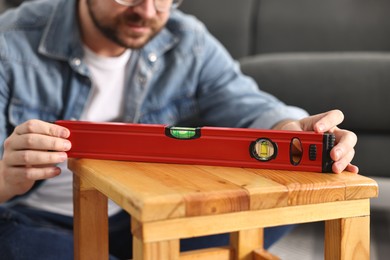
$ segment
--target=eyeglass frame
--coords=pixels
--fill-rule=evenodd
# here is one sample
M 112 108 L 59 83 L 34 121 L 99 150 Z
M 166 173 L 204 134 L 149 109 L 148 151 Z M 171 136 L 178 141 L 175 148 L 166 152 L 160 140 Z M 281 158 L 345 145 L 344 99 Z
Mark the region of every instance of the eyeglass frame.
M 156 11 L 161 12 L 168 12 L 169 10 L 178 8 L 183 1 L 184 0 L 172 0 L 171 7 L 170 5 L 169 9 L 163 10 L 156 5 L 156 1 L 158 0 L 153 0 Z M 133 3 L 128 2 L 130 1 L 124 0 L 113 0 L 117 3 L 121 5 L 131 7 L 136 6 L 140 4 L 146 0 L 132 0 Z

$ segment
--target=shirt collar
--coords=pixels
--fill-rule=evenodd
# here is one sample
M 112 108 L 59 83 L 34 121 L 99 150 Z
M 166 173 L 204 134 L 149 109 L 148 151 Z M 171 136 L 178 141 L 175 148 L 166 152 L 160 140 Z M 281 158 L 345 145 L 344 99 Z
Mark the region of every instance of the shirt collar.
M 39 52 L 42 54 L 52 58 L 64 60 L 74 57 L 79 57 L 83 52 L 79 29 L 77 23 L 76 11 L 77 12 L 76 0 L 61 0 L 48 21 L 39 46 Z

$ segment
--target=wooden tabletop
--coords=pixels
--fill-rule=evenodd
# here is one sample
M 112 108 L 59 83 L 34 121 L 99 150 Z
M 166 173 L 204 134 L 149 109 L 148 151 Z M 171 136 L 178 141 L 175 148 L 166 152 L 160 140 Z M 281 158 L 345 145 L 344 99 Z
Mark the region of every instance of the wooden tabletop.
M 70 159 L 69 166 L 75 173 L 83 175 L 83 179 L 104 194 L 110 194 L 110 198 L 119 204 L 134 217 L 142 221 L 149 221 L 170 219 L 193 216 L 212 215 L 242 211 L 266 209 L 302 205 L 370 198 L 376 197 L 378 193 L 377 183 L 370 178 L 346 172 L 339 174 L 330 174 L 306 172 L 284 171 L 242 168 L 189 165 L 146 163 L 84 159 Z

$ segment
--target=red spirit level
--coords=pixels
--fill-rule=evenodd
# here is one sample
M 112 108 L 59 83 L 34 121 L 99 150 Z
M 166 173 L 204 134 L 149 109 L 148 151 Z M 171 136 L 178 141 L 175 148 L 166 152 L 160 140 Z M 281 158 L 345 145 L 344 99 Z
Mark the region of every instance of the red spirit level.
M 69 129 L 71 133 L 69 139 L 73 146 L 68 153 L 68 157 L 119 160 L 129 160 L 133 161 L 212 165 L 305 171 L 324 172 L 331 172 L 332 162 L 330 155 L 330 151 L 334 145 L 335 139 L 333 134 L 322 134 L 311 132 L 265 130 L 234 128 L 210 127 L 189 128 L 183 127 L 174 127 L 162 125 L 111 123 L 97 123 L 77 121 L 57 121 L 56 123 Z

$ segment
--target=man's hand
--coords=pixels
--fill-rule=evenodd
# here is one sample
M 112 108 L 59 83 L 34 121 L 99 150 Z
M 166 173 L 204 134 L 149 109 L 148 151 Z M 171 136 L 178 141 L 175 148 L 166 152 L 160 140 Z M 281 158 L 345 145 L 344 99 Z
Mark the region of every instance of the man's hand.
M 296 121 L 283 121 L 277 124 L 273 129 L 300 131 L 314 131 L 320 133 L 330 132 L 334 134 L 336 138 L 336 144 L 332 150 L 330 155 L 334 163 L 332 167 L 333 172 L 339 173 L 345 170 L 354 173 L 358 173 L 359 170 L 357 166 L 350 164 L 354 156 L 355 152 L 354 148 L 357 142 L 357 136 L 353 132 L 336 127 L 344 120 L 344 116 L 342 112 L 338 110 L 333 110 L 325 113 L 315 115 Z
M 51 178 L 60 174 L 60 168 L 57 167 L 56 164 L 63 162 L 68 158 L 66 152 L 71 148 L 71 144 L 67 139 L 70 133 L 69 130 L 61 126 L 37 120 L 29 120 L 15 128 L 13 133 L 5 140 L 3 158 L 0 162 L 0 202 L 4 201 L 16 195 L 22 194 L 28 191 L 33 185 L 36 180 Z

